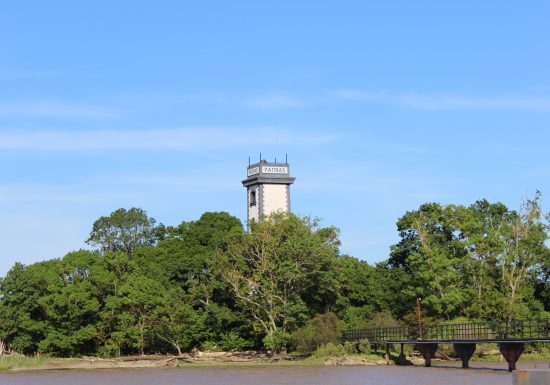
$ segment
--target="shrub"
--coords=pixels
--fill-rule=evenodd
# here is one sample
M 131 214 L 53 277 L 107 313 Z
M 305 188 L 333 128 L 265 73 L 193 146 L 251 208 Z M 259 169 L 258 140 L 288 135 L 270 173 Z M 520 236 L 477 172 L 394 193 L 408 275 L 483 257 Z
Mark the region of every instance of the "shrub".
M 246 349 L 250 347 L 251 343 L 241 337 L 238 333 L 234 332 L 228 332 L 230 333 L 223 334 L 220 341 L 219 345 L 222 350 L 232 350 L 241 351 Z
M 207 340 L 208 341 L 204 341 L 201 345 L 203 351 L 212 352 L 220 351 L 220 349 L 217 343 L 216 342 Z
M 292 335 L 292 342 L 295 349 L 298 353 L 309 354 L 315 350 L 318 345 L 315 338 L 315 334 L 313 328 L 309 326 L 305 326 L 295 331 Z
M 360 353 L 366 354 L 370 354 L 371 352 L 371 346 L 368 340 L 369 339 L 361 339 L 359 342 L 357 347 Z
M 351 341 L 346 341 L 343 346 L 343 348 L 346 354 L 348 355 L 352 355 L 357 353 L 357 349 L 354 343 L 350 342 Z
M 286 347 L 291 339 L 291 337 L 289 333 L 278 330 L 273 333 L 273 336 L 265 336 L 263 340 L 265 347 L 275 352 L 279 352 Z
M 292 340 L 295 347 L 298 352 L 306 354 L 312 353 L 314 351 L 322 345 L 331 343 L 336 345 L 340 341 L 341 335 L 339 328 L 339 321 L 337 317 L 334 313 L 327 313 L 325 314 L 317 315 L 307 322 L 305 326 L 295 331 L 292 336 Z
M 323 358 L 338 357 L 345 356 L 346 352 L 344 348 L 341 344 L 328 343 L 318 347 L 315 351 L 314 356 L 318 358 Z

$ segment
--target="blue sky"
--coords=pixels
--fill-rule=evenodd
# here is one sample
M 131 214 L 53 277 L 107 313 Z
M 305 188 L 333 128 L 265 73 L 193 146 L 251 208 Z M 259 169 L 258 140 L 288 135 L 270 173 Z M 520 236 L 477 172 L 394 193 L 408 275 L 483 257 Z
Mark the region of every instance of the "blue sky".
M 316 216 L 341 229 L 342 251 L 373 263 L 387 258 L 389 247 L 398 240 L 395 223 L 400 216 L 426 202 L 469 204 L 482 197 L 518 208 L 522 200 L 542 190 L 545 209 L 550 195 L 550 33 L 549 2 L 485 1 L 385 1 L 375 2 L 353 1 L 210 1 L 194 2 L 172 1 L 30 1 L 0 3 L 0 277 L 17 261 L 27 263 L 61 256 L 83 246 L 94 220 L 118 208 L 138 206 L 167 226 L 194 219 L 207 211 L 226 211 L 242 219 L 246 218 L 245 192 L 240 183 L 244 177 L 249 156 L 256 161 L 260 152 L 269 159 L 288 157 L 296 182 L 292 189 L 292 204 L 295 214 Z

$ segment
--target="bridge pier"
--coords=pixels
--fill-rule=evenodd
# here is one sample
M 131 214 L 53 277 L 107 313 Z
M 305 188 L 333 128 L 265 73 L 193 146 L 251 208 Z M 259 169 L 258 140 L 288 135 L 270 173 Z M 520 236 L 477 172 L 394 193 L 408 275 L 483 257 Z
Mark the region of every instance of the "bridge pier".
M 436 351 L 437 351 L 438 345 L 437 343 L 426 343 L 424 344 L 419 344 L 418 343 L 417 348 L 421 354 L 425 361 L 425 366 L 427 367 L 431 367 L 431 360 L 434 356 Z
M 499 344 L 499 350 L 508 363 L 509 369 L 509 373 L 516 369 L 516 363 L 524 350 L 524 343 L 507 343 L 503 342 Z
M 404 363 L 406 361 L 406 357 L 404 353 L 404 345 L 402 342 L 400 345 L 400 351 L 399 358 L 398 358 L 401 363 Z
M 389 328 L 359 329 L 344 332 L 342 340 L 358 342 L 366 338 L 375 348 L 386 344 L 386 357 L 390 358 L 389 345 L 394 344 L 401 344 L 401 353 L 398 360 L 403 363 L 403 344 L 415 344 L 425 361 L 425 366 L 429 367 L 439 344 L 454 344 L 455 350 L 462 361 L 462 367 L 467 368 L 474 352 L 476 343 L 499 343 L 499 350 L 508 363 L 509 372 L 516 370 L 516 364 L 524 350 L 524 344 L 533 342 L 550 343 L 550 318 L 545 319 L 529 319 L 502 321 L 502 320 L 456 324 L 439 324 L 416 326 L 405 326 Z
M 469 366 L 469 361 L 476 349 L 476 344 L 474 343 L 456 343 L 454 344 L 453 345 L 454 349 L 458 357 L 461 359 L 462 363 L 462 368 L 468 368 Z

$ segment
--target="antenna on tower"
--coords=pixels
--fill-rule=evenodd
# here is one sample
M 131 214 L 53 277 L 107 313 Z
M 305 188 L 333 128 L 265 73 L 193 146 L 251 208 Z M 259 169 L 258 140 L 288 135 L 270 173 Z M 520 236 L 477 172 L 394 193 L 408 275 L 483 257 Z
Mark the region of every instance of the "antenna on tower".
M 275 156 L 275 164 L 277 164 L 277 160 Z
M 260 163 L 262 159 L 262 154 L 260 152 Z
M 285 154 L 285 163 L 288 164 L 288 154 Z
M 251 159 L 249 155 L 248 159 L 249 163 L 249 167 L 251 164 Z

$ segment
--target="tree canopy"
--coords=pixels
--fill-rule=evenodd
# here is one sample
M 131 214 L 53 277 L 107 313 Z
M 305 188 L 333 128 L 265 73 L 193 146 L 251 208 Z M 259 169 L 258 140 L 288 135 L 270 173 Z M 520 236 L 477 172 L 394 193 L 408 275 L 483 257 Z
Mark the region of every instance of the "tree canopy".
M 158 352 L 179 354 L 193 348 L 214 350 L 255 349 L 312 351 L 320 343 L 337 340 L 342 329 L 414 324 L 416 299 L 421 298 L 424 322 L 451 321 L 458 318 L 476 320 L 547 317 L 550 306 L 550 251 L 548 247 L 548 217 L 543 215 L 540 193 L 516 210 L 481 199 L 469 206 L 426 203 L 397 219 L 399 240 L 391 249 L 388 260 L 373 265 L 352 256 L 341 254 L 338 228 L 323 227 L 318 220 L 277 212 L 260 223 L 252 222 L 246 232 L 238 219 L 224 212 L 206 213 L 196 220 L 165 228 L 139 208 L 120 209 L 95 221 L 88 242 L 98 249 L 71 252 L 61 258 L 27 265 L 16 263 L 0 282 L 0 341 L 3 347 L 27 354 L 43 353 L 61 356 L 95 355 L 110 356 Z
M 162 237 L 164 233 L 164 225 L 155 226 L 155 219 L 148 217 L 147 213 L 143 210 L 138 208 L 131 208 L 128 210 L 121 208 L 113 212 L 107 217 L 101 217 L 95 221 L 87 243 L 93 246 L 98 246 L 101 252 L 114 251 L 122 251 L 131 256 L 139 246 L 152 245 Z

